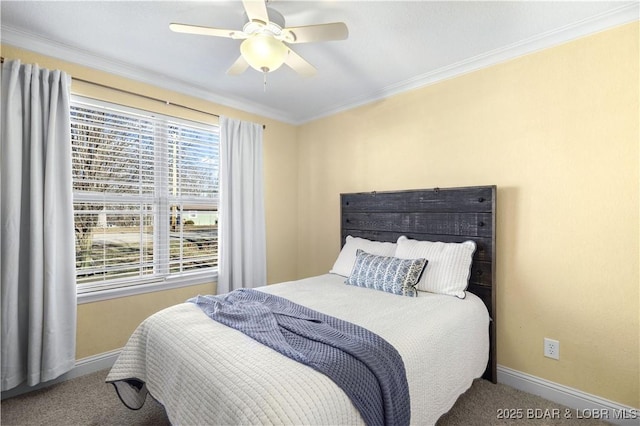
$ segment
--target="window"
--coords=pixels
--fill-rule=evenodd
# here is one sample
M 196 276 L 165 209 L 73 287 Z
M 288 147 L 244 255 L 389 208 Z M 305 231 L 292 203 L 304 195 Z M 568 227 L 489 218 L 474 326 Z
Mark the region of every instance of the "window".
M 76 273 L 79 293 L 167 281 L 176 278 L 180 280 L 205 276 L 210 282 L 217 269 L 218 252 L 217 227 L 219 144 L 218 126 L 191 122 L 91 100 L 74 97 L 71 107 L 74 215 L 76 238 Z

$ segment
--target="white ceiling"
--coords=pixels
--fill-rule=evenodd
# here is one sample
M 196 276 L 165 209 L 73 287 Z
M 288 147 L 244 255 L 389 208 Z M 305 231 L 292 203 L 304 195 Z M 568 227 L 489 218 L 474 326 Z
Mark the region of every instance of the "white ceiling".
M 296 1 L 272 0 L 268 5 L 285 16 L 287 27 L 340 21 L 348 24 L 348 40 L 291 45 L 294 50 L 317 68 L 315 77 L 301 77 L 285 66 L 268 75 L 266 93 L 263 89 L 263 75 L 251 68 L 240 76 L 228 76 L 225 72 L 239 55 L 240 40 L 174 33 L 167 26 L 172 22 L 236 29 L 243 27 L 243 5 L 239 1 L 20 1 L 0 0 L 2 43 L 56 57 L 293 124 L 298 124 L 483 67 L 611 27 L 639 19 L 638 1 L 396 1 Z

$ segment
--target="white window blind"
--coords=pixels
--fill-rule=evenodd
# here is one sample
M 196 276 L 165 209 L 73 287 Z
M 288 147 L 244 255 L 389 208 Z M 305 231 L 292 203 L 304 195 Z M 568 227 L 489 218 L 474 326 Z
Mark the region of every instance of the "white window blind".
M 219 152 L 218 127 L 162 116 L 128 108 L 74 97 L 71 108 L 73 168 L 74 214 L 76 233 L 76 274 L 80 293 L 85 292 L 163 280 L 169 277 L 208 272 L 217 267 L 217 224 Z

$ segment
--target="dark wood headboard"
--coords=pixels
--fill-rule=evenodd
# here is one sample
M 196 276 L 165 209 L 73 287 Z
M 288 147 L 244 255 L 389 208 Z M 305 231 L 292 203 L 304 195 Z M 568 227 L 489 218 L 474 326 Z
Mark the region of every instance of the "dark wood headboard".
M 489 332 L 490 340 L 489 362 L 483 377 L 496 383 L 496 271 L 496 186 L 477 186 L 476 187 L 444 188 L 381 192 L 353 193 L 341 194 L 341 240 L 343 246 L 348 235 L 374 240 L 395 242 L 402 235 L 418 240 L 452 242 L 475 241 L 477 246 L 473 260 L 468 290 L 483 300 L 492 319 Z

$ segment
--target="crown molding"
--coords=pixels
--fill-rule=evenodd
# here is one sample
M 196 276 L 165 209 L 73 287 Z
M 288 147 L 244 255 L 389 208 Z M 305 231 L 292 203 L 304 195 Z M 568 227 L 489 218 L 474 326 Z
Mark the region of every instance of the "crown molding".
M 559 45 L 618 26 L 640 20 L 640 2 L 634 2 L 609 11 L 548 32 L 542 33 L 524 40 L 453 64 L 386 87 L 368 96 L 352 99 L 339 105 L 335 105 L 312 117 L 306 118 L 304 122 L 312 121 L 387 98 L 402 93 L 479 70 L 529 54 Z
M 81 65 L 140 82 L 160 87 L 232 108 L 255 114 L 294 125 L 299 125 L 384 99 L 392 96 L 485 68 L 538 51 L 558 45 L 640 19 L 640 2 L 634 2 L 595 16 L 524 40 L 456 63 L 383 88 L 375 92 L 331 106 L 312 116 L 304 117 L 293 116 L 289 113 L 237 98 L 213 94 L 210 90 L 146 69 L 108 58 L 64 44 L 54 42 L 33 34 L 17 30 L 5 25 L 2 29 L 2 43 Z

